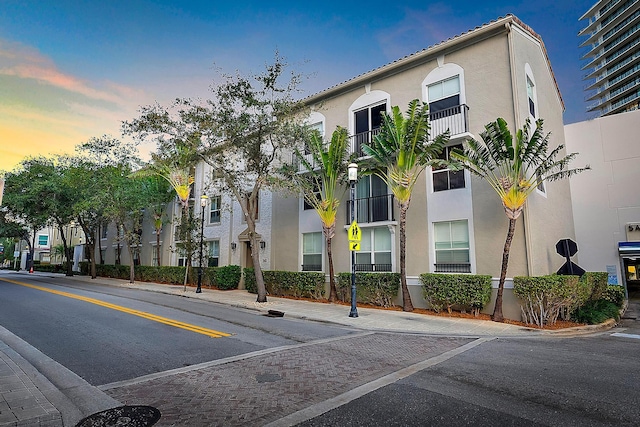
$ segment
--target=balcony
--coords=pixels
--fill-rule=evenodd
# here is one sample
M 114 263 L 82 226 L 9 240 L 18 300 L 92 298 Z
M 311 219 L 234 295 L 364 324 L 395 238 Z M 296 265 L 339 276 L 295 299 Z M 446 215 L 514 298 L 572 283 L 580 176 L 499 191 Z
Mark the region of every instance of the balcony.
M 393 206 L 393 194 L 389 194 L 387 195 L 377 196 L 355 199 L 356 211 L 356 221 L 359 223 L 369 223 L 385 221 L 395 221 Z M 347 201 L 347 215 L 346 224 L 351 224 L 351 203 Z
M 462 104 L 432 113 L 429 116 L 431 128 L 430 133 L 430 140 L 433 140 L 436 136 L 441 134 L 448 130 L 450 131 L 450 137 L 462 134 L 469 131 L 468 112 L 469 108 L 466 104 Z
M 463 134 L 469 131 L 468 116 L 469 107 L 465 104 L 461 104 L 429 114 L 430 126 L 431 126 L 430 135 L 430 141 L 434 139 L 439 134 L 443 133 L 448 129 L 450 132 L 450 137 Z M 371 145 L 373 138 L 380 132 L 379 128 L 357 134 L 350 136 L 350 153 L 355 153 L 360 157 L 366 157 L 362 150 L 363 145 Z

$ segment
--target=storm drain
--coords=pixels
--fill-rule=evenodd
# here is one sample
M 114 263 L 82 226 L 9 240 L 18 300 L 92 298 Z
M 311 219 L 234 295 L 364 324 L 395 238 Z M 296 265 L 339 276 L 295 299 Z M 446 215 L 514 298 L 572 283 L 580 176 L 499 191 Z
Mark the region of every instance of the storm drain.
M 262 373 L 264 374 L 260 374 L 256 375 L 256 381 L 259 383 L 275 382 L 281 380 L 282 378 L 279 374 L 267 373 Z
M 160 419 L 161 415 L 160 411 L 154 407 L 148 406 L 137 405 L 135 406 L 124 406 L 110 409 L 93 414 L 85 418 L 78 423 L 75 427 L 140 427 L 153 426 Z

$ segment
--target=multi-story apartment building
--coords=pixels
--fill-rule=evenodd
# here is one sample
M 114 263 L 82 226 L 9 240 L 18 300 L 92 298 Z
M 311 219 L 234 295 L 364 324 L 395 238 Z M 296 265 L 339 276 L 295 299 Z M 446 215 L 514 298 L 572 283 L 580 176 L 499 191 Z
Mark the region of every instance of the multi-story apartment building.
M 514 16 L 507 16 L 361 75 L 311 96 L 307 100 L 313 111 L 308 120 L 328 137 L 337 125 L 347 128 L 351 136 L 351 151 L 361 154 L 361 146 L 372 139 L 380 125 L 380 112 L 388 112 L 395 104 L 404 110 L 410 101 L 417 98 L 430 104 L 432 136 L 449 129 L 452 135 L 444 156 L 469 137 L 477 137 L 486 123 L 503 116 L 514 129 L 529 119 L 545 118 L 545 131 L 553 132 L 553 145 L 564 144 L 562 115 L 563 103 L 541 37 Z M 421 297 L 418 275 L 424 272 L 461 272 L 498 275 L 508 222 L 498 198 L 487 184 L 471 177 L 468 172 L 428 169 L 415 189 L 408 214 L 407 269 L 412 298 L 420 305 Z M 523 219 L 519 221 L 510 257 L 509 276 L 549 274 L 557 270 L 564 260 L 555 253 L 555 244 L 561 238 L 574 238 L 569 182 L 555 182 L 541 187 L 529 199 Z M 271 235 L 265 256 L 269 268 L 287 270 L 314 270 L 327 271 L 326 256 L 319 219 L 313 209 L 307 209 L 303 201 L 273 195 L 270 220 Z M 374 175 L 358 180 L 356 193 L 357 219 L 363 233 L 360 251 L 356 255 L 356 269 L 360 271 L 399 271 L 398 210 L 386 185 Z M 337 233 L 332 244 L 336 271 L 351 271 L 346 230 L 350 221 L 346 196 L 338 213 L 344 231 Z M 507 316 L 519 318 L 519 311 L 514 303 L 504 311 Z
M 329 138 L 336 126 L 347 128 L 351 137 L 351 150 L 362 156 L 361 147 L 375 135 L 381 123 L 380 112 L 389 112 L 395 104 L 404 111 L 411 100 L 418 99 L 430 104 L 431 136 L 450 130 L 450 143 L 442 155 L 447 158 L 452 147 L 460 146 L 465 139 L 478 136 L 486 124 L 502 116 L 515 131 L 528 119 L 544 118 L 545 131 L 552 133 L 552 145 L 564 144 L 562 113 L 564 106 L 543 42 L 533 30 L 514 16 L 506 16 L 309 96 L 306 100 L 312 111 L 307 121 Z M 499 275 L 508 221 L 498 197 L 488 184 L 470 176 L 467 171 L 435 170 L 428 169 L 415 187 L 407 220 L 407 269 L 410 292 L 416 306 L 425 306 L 418 278 L 424 272 L 451 272 Z M 326 250 L 319 216 L 300 198 L 264 191 L 259 195 L 259 217 L 257 231 L 260 235 L 260 261 L 262 269 L 328 272 Z M 508 275 L 541 275 L 555 272 L 565 261 L 554 252 L 558 239 L 574 237 L 569 183 L 561 181 L 542 185 L 529 199 L 512 244 Z M 357 219 L 363 234 L 360 251 L 356 255 L 356 271 L 399 271 L 399 236 L 398 209 L 386 184 L 374 175 L 358 179 L 356 194 Z M 204 211 L 204 239 L 208 265 L 252 266 L 246 226 L 239 204 L 227 194 L 213 194 L 208 181 L 212 171 L 201 163 L 196 169 L 194 193 L 196 217 Z M 346 191 L 338 215 L 338 231 L 332 245 L 336 272 L 351 271 L 347 232 L 350 215 Z M 174 220 L 163 229 L 161 242 L 163 265 L 181 265 L 181 258 L 175 250 L 174 229 L 178 221 Z M 141 251 L 137 258 L 144 264 L 153 264 L 155 239 L 148 222 L 143 229 Z M 520 312 L 508 288 L 505 293 L 505 317 L 520 319 Z M 106 261 L 111 263 L 117 251 L 116 242 L 105 239 Z M 202 211 L 197 201 L 204 192 L 210 200 Z
M 590 46 L 590 50 L 582 58 L 588 60 L 583 69 L 588 71 L 584 79 L 588 81 L 586 88 L 588 92 L 587 99 L 590 103 L 586 109 L 602 116 L 638 109 L 640 98 L 640 2 L 636 0 L 598 0 L 579 20 L 588 20 L 588 24 L 578 35 L 586 37 L 580 47 Z

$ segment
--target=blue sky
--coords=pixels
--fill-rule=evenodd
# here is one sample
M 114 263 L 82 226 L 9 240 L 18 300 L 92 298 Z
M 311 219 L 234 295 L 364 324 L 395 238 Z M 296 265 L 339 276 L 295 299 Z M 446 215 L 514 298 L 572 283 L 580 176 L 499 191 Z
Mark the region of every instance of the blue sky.
M 0 0 L 0 169 L 11 170 L 26 155 L 70 152 L 76 144 L 106 133 L 119 136 L 120 121 L 135 118 L 138 107 L 156 102 L 167 104 L 176 97 L 208 97 L 217 66 L 228 72 L 239 70 L 244 73 L 258 71 L 273 58 L 277 49 L 297 71 L 313 76 L 302 87 L 311 94 L 512 12 L 539 33 L 545 42 L 566 106 L 565 124 L 588 119 L 584 97 L 578 31 L 586 24 L 577 20 L 596 0 L 480 1 L 328 1 L 317 3 L 273 1 L 221 2 L 216 1 L 126 0 L 94 1 Z

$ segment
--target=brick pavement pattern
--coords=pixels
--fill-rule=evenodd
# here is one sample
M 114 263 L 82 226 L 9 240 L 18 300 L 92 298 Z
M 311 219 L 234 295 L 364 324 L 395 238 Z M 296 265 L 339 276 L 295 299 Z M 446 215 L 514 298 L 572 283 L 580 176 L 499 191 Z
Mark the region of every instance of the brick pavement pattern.
M 432 337 L 387 333 L 377 333 L 366 336 L 351 337 L 283 350 L 221 365 L 208 367 L 111 389 L 106 393 L 125 404 L 152 405 L 161 411 L 162 417 L 156 426 L 261 426 L 295 412 L 334 397 L 403 368 L 452 350 L 473 340 L 468 338 Z

